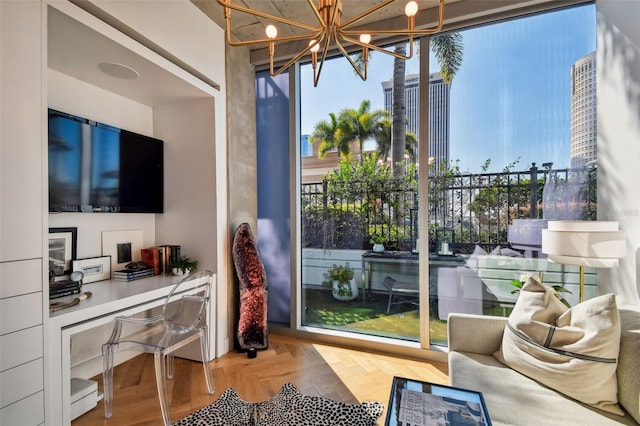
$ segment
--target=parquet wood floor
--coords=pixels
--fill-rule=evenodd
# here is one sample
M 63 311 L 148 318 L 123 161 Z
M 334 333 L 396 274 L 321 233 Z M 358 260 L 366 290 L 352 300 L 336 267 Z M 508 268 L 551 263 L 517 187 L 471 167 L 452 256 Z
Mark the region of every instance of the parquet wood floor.
M 320 344 L 275 334 L 269 336 L 269 349 L 258 353 L 257 359 L 248 359 L 245 353 L 231 352 L 211 362 L 215 391 L 215 395 L 207 395 L 201 363 L 176 358 L 174 380 L 170 387 L 172 417 L 175 421 L 214 401 L 229 387 L 235 388 L 241 398 L 247 401 L 263 401 L 277 394 L 285 382 L 292 382 L 303 394 L 320 396 L 351 403 L 356 403 L 368 400 L 377 400 L 387 406 L 393 376 L 402 376 L 442 384 L 448 384 L 448 364 L 407 359 Z M 143 354 L 114 368 L 114 402 L 113 417 L 108 420 L 104 418 L 102 402 L 94 409 L 73 421 L 71 426 L 141 426 L 160 425 L 162 421 L 154 377 L 153 357 L 148 354 Z M 96 376 L 99 388 L 102 392 L 102 376 Z M 377 423 L 383 425 L 386 411 Z

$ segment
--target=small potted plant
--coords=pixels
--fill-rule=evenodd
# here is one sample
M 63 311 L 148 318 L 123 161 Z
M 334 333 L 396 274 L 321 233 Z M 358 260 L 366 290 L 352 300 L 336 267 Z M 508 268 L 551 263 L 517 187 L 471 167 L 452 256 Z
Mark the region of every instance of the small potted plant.
M 370 242 L 373 246 L 373 251 L 376 252 L 384 252 L 385 248 L 384 245 L 387 241 L 387 239 L 385 236 L 376 234 L 371 237 Z
M 322 282 L 323 287 L 331 290 L 334 298 L 338 300 L 345 301 L 353 300 L 358 297 L 358 288 L 354 280 L 354 272 L 347 262 L 345 265 L 334 265 L 326 271 L 323 275 L 324 280 Z
M 196 270 L 198 265 L 198 261 L 190 258 L 184 255 L 180 255 L 178 259 L 171 263 L 170 262 L 170 266 L 174 275 L 183 275 L 188 274 Z

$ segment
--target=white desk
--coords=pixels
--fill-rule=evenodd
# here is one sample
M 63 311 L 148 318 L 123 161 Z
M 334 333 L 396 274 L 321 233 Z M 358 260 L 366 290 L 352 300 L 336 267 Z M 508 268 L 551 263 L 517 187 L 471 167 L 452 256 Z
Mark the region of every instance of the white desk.
M 156 276 L 130 282 L 112 280 L 82 285 L 82 292 L 92 292 L 92 297 L 72 307 L 50 313 L 48 325 L 49 332 L 48 341 L 48 369 L 45 386 L 48 411 L 46 425 L 70 425 L 71 390 L 70 345 L 72 335 L 113 321 L 117 315 L 131 315 L 162 305 L 172 286 L 180 280 L 180 276 Z M 211 309 L 215 313 L 215 290 L 211 289 Z M 213 357 L 216 351 L 210 349 Z M 211 338 L 210 345 L 214 344 Z

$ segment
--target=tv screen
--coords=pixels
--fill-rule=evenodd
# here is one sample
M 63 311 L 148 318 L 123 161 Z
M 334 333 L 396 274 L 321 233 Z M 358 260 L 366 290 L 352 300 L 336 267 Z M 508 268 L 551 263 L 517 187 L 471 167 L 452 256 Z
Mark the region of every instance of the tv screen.
M 49 187 L 49 212 L 111 212 L 134 213 L 163 213 L 163 141 L 69 114 L 49 109 L 48 173 Z

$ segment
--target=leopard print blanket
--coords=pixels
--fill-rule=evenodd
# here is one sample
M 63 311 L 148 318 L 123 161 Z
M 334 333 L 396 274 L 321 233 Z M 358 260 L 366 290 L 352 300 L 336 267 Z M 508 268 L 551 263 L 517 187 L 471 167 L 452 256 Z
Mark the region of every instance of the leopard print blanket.
M 275 426 L 374 426 L 381 415 L 383 410 L 383 405 L 375 401 L 367 401 L 360 404 L 349 404 L 320 397 L 302 395 L 292 383 L 285 383 L 278 395 L 266 401 L 254 403 L 243 401 L 233 388 L 227 389 L 218 400 L 175 423 L 175 426 Z

